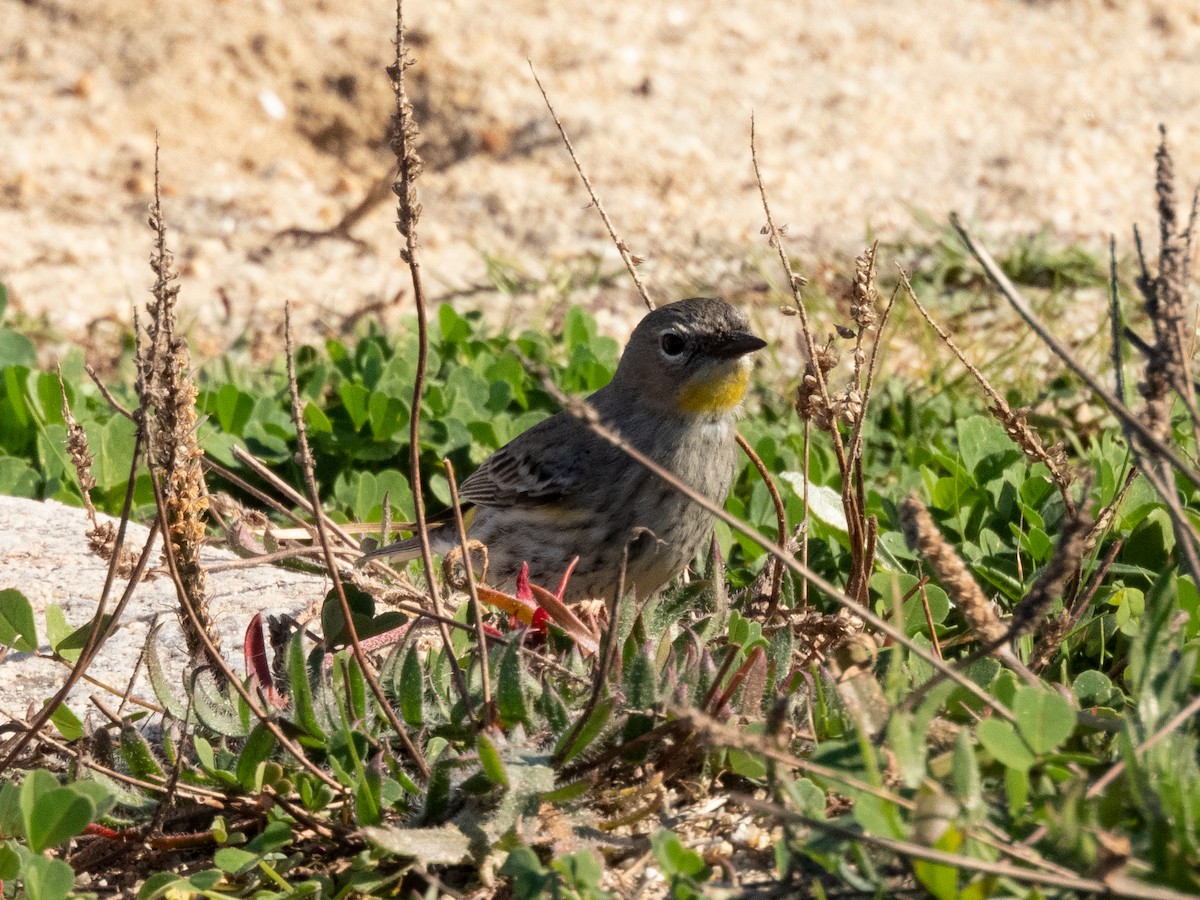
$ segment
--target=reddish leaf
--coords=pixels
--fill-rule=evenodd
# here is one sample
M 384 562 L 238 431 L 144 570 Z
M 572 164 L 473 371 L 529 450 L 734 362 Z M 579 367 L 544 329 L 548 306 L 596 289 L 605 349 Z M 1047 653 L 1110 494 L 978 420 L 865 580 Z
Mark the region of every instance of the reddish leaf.
M 252 618 L 246 630 L 243 646 L 246 670 L 250 677 L 252 684 L 257 685 L 270 703 L 277 708 L 284 708 L 288 702 L 276 691 L 272 677 L 263 634 L 262 613 L 257 613 Z

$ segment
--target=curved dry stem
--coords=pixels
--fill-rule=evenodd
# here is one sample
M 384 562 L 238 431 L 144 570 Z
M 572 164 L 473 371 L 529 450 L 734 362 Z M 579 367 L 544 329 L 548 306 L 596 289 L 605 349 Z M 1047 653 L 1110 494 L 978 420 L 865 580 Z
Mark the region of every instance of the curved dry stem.
M 563 142 L 578 173 L 616 248 L 647 309 L 653 311 L 656 307 L 635 268 L 640 262 L 629 250 L 624 241 L 619 238 L 613 225 L 581 164 L 570 140 L 531 61 L 528 61 L 532 75 Z
M 484 711 L 479 720 L 484 728 L 490 726 L 493 720 L 493 713 L 487 638 L 482 619 L 482 607 L 476 587 L 475 578 L 467 532 L 463 517 L 454 468 L 449 458 L 447 457 L 442 460 L 446 470 L 451 496 L 456 528 L 459 539 L 466 579 L 474 620 L 474 631 L 478 647 L 480 666 Z
M 736 441 L 756 469 L 767 488 L 772 501 L 776 516 L 777 532 L 777 542 L 779 546 L 786 546 L 788 531 L 786 508 L 773 478 L 761 459 L 742 434 L 735 432 Z M 782 586 L 782 567 L 777 564 L 773 573 L 767 615 L 773 617 L 778 607 Z
M 291 306 L 289 301 L 285 306 L 285 353 L 292 417 L 296 429 L 299 448 L 299 465 L 304 476 L 310 506 L 314 512 L 314 525 L 328 574 L 332 581 L 338 598 L 355 660 L 363 677 L 394 732 L 422 776 L 428 778 L 429 768 L 420 750 L 413 744 L 375 675 L 358 636 L 353 614 L 345 591 L 337 561 L 334 556 L 327 533 L 314 473 L 314 464 L 307 439 L 295 368 L 294 348 L 291 324 Z

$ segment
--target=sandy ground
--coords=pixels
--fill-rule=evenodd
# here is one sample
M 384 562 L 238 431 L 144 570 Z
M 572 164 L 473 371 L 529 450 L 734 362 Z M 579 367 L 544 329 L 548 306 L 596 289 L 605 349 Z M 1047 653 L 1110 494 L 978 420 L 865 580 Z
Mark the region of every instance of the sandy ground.
M 572 4 L 533 1 L 409 0 L 407 15 L 417 47 L 416 89 L 429 169 L 420 182 L 425 270 L 433 297 L 487 309 L 500 321 L 545 307 L 571 279 L 588 282 L 597 255 L 601 274 L 618 270 L 616 256 L 550 124 L 529 68 L 536 66 L 611 216 L 659 298 L 708 290 L 749 303 L 780 280 L 759 232 L 764 220 L 751 170 L 748 134 L 751 112 L 757 117 L 759 152 L 777 220 L 789 223 L 790 248 L 811 262 L 858 250 L 870 234 L 890 239 L 914 232 L 917 212 L 942 220 L 954 208 L 996 237 L 1048 224 L 1066 238 L 1100 246 L 1111 231 L 1127 241 L 1131 223 L 1152 224 L 1152 155 L 1160 122 L 1169 126 L 1179 172 L 1186 184 L 1200 174 L 1200 7 L 1191 2 L 824 0 Z M 377 206 L 353 231 L 363 243 L 271 241 L 281 228 L 332 226 L 388 168 L 385 134 L 392 101 L 384 67 L 392 55 L 393 11 L 389 3 L 343 5 L 329 0 L 159 0 L 0 0 L 0 280 L 10 289 L 12 313 L 46 322 L 51 333 L 72 339 L 119 330 L 150 285 L 146 220 L 156 129 L 160 136 L 165 209 L 183 277 L 183 304 L 201 356 L 240 342 L 271 348 L 285 299 L 297 303 L 301 336 L 314 337 L 374 303 L 392 318 L 411 308 L 407 276 L 398 260 L 393 206 Z M 628 279 L 618 277 L 574 291 L 617 336 L 640 311 Z M 513 297 L 487 291 L 489 255 L 530 280 Z

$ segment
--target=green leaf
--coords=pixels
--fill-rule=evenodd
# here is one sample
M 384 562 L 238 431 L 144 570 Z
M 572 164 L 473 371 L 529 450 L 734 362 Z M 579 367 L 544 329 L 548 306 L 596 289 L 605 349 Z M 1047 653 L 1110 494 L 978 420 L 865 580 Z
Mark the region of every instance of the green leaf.
M 70 865 L 61 860 L 35 856 L 26 861 L 24 872 L 24 886 L 28 900 L 66 900 L 74 885 L 74 872 Z
M 422 727 L 424 723 L 423 707 L 424 677 L 416 647 L 410 647 L 405 656 L 400 672 L 398 691 L 402 716 L 406 723 L 414 727 Z
M 832 488 L 817 484 L 807 480 L 802 472 L 794 471 L 779 472 L 779 479 L 791 486 L 797 497 L 803 497 L 807 482 L 809 510 L 817 519 L 844 534 L 848 532 L 848 524 L 840 493 Z
M 69 788 L 57 788 L 37 797 L 25 822 L 26 837 L 32 850 L 39 853 L 51 847 L 55 847 L 80 834 L 95 817 L 96 809 L 91 799 Z
M 19 651 L 29 653 L 36 652 L 38 644 L 36 626 L 31 602 L 19 590 L 11 589 L 0 590 L 0 644 L 9 646 Z
M 95 459 L 91 470 L 100 490 L 106 491 L 126 484 L 129 477 L 135 438 L 134 424 L 120 416 L 114 416 L 105 423 L 85 422 L 84 426 L 90 448 Z
M 45 626 L 47 641 L 52 650 L 69 662 L 74 663 L 80 654 L 80 649 L 67 649 L 65 653 L 58 646 L 75 631 L 69 624 L 59 604 L 52 604 L 46 609 L 45 620 Z
M 682 876 L 688 879 L 705 880 L 711 875 L 711 871 L 702 858 L 696 851 L 684 847 L 677 835 L 671 831 L 663 830 L 655 833 L 651 838 L 651 849 L 664 875 L 669 877 Z
M 732 748 L 728 751 L 729 767 L 733 773 L 748 779 L 761 779 L 766 777 L 767 767 L 762 757 L 737 748 Z
M 516 641 L 510 641 L 505 648 L 501 657 L 498 676 L 497 699 L 499 714 L 504 723 L 509 726 L 528 722 L 528 709 L 523 682 L 524 677 L 521 657 Z
M 509 788 L 509 778 L 502 760 L 493 743 L 481 732 L 477 737 L 477 750 L 483 772 L 490 781 L 500 787 Z
M 235 774 L 242 787 L 251 792 L 258 792 L 262 787 L 257 776 L 261 766 L 265 763 L 274 749 L 276 741 L 275 735 L 260 721 L 251 731 L 239 756 Z
M 217 850 L 213 856 L 213 863 L 221 870 L 232 875 L 237 875 L 248 871 L 257 864 L 260 856 L 237 847 L 224 847 Z
M 1116 691 L 1110 678 L 1102 672 L 1095 670 L 1087 670 L 1080 673 L 1072 683 L 1072 691 L 1081 706 L 1107 706 L 1115 702 L 1119 702 L 1120 692 Z
M 615 706 L 615 699 L 608 697 L 597 704 L 589 716 L 586 722 L 570 745 L 563 746 L 572 732 L 569 730 L 562 735 L 556 746 L 555 755 L 560 756 L 564 764 L 586 749 L 607 724 Z
M 59 784 L 56 778 L 46 770 L 38 769 L 29 772 L 21 783 L 19 797 L 19 806 L 23 835 L 28 841 L 30 834 L 32 821 L 38 812 L 38 801 L 40 797 L 59 789 Z
M 9 328 L 0 328 L 0 368 L 12 366 L 19 366 L 33 368 L 37 363 L 35 346 L 29 338 Z
M 355 429 L 361 429 L 368 420 L 369 414 L 368 407 L 370 392 L 360 384 L 347 382 L 339 386 L 338 393 Z
M 958 881 L 959 870 L 952 866 L 919 859 L 912 859 L 914 873 L 923 886 L 938 900 L 959 900 Z M 962 842 L 962 835 L 952 824 L 935 844 L 934 849 L 950 853 L 957 852 Z
M 275 820 L 268 823 L 263 830 L 246 844 L 246 849 L 257 854 L 265 854 L 277 852 L 287 847 L 295 838 L 292 827 L 287 821 Z
M 961 419 L 955 423 L 958 441 L 958 448 L 965 465 L 970 472 L 977 474 L 981 463 L 990 456 L 1018 452 L 1002 427 L 993 418 L 975 415 Z
M 1007 767 L 1021 771 L 1028 771 L 1035 761 L 1035 757 L 1010 723 L 993 718 L 980 721 L 977 727 L 977 734 L 980 744 L 998 761 Z
M 216 392 L 215 407 L 218 421 L 222 430 L 231 435 L 242 435 L 246 425 L 250 420 L 255 406 L 255 398 L 232 383 L 227 383 Z
M 548 896 L 553 896 L 552 887 L 557 880 L 555 874 L 543 866 L 533 850 L 525 846 L 519 846 L 511 851 L 499 871 L 500 875 L 511 879 L 510 887 L 513 900 L 539 900 Z
M 323 741 L 327 738 L 316 717 L 311 687 L 308 678 L 308 673 L 302 639 L 302 633 L 298 631 L 289 642 L 287 663 L 289 687 L 291 695 L 296 723 L 311 736 Z
M 977 809 L 982 803 L 982 784 L 978 765 L 969 730 L 964 728 L 959 731 L 952 757 L 951 766 L 955 795 L 966 809 Z
M 42 479 L 37 470 L 24 460 L 16 457 L 0 455 L 0 494 L 34 499 L 40 497 Z M 3 407 L 0 403 L 0 416 L 3 416 Z
M 12 841 L 0 842 L 0 882 L 8 882 L 16 880 L 22 868 L 22 858 Z
M 1076 722 L 1075 710 L 1069 702 L 1054 691 L 1030 686 L 1022 686 L 1017 689 L 1013 709 L 1021 735 L 1032 750 L 1039 754 L 1051 752 L 1070 736 L 1074 730 Z
M 74 741 L 83 737 L 84 733 L 83 723 L 75 713 L 64 703 L 60 703 L 53 711 L 50 720 L 58 732 L 65 740 Z

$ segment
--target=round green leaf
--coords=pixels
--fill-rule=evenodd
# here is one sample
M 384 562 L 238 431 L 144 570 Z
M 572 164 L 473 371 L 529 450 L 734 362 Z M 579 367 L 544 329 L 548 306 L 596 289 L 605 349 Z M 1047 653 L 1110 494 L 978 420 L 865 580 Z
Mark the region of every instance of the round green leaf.
M 48 848 L 56 846 L 82 833 L 95 815 L 95 807 L 90 799 L 69 788 L 58 788 L 38 797 L 32 814 L 25 823 L 30 848 L 39 853 Z
M 1035 761 L 1035 756 L 1022 740 L 1010 723 L 997 719 L 987 719 L 979 723 L 976 731 L 979 742 L 990 755 L 1007 767 L 1021 771 L 1027 771 Z
M 1053 691 L 1023 685 L 1016 692 L 1013 708 L 1020 734 L 1033 751 L 1040 754 L 1052 751 L 1071 735 L 1075 726 L 1075 710 L 1068 701 Z

